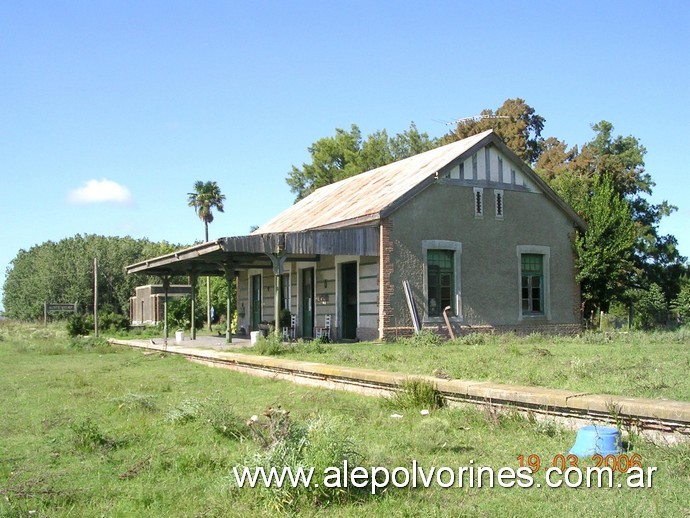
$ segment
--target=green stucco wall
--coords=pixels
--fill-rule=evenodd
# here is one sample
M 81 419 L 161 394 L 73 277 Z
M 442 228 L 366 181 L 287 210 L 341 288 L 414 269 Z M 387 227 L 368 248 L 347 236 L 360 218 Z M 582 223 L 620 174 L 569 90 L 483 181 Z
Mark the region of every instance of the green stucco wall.
M 571 332 L 579 327 L 580 319 L 579 311 L 580 301 L 579 288 L 575 281 L 573 240 L 574 226 L 565 213 L 543 194 L 509 189 L 501 184 L 504 200 L 504 219 L 496 219 L 493 188 L 483 187 L 483 217 L 475 217 L 472 186 L 450 181 L 440 181 L 430 186 L 392 214 L 393 268 L 391 280 L 395 288 L 394 320 L 397 327 L 412 326 L 402 287 L 404 279 L 410 282 L 420 316 L 426 314 L 426 302 L 423 291 L 425 268 L 422 246 L 423 240 L 443 240 L 460 242 L 462 246 L 460 272 L 461 316 L 455 319 L 456 326 L 489 326 L 496 329 L 522 332 L 543 326 L 545 331 L 561 332 Z M 534 245 L 550 247 L 549 298 L 550 316 L 520 318 L 518 245 Z M 426 319 L 430 327 L 438 327 L 439 320 Z

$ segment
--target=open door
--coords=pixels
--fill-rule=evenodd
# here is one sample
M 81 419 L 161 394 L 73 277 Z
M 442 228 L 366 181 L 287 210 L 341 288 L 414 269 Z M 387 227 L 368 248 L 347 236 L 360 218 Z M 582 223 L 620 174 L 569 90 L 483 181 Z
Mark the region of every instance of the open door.
M 341 337 L 344 339 L 357 339 L 357 262 L 351 263 L 343 263 L 341 266 L 340 279 L 341 283 L 340 292 Z
M 261 319 L 261 275 L 253 275 L 251 278 L 251 313 L 250 324 L 251 330 L 258 330 Z
M 301 336 L 305 338 L 313 338 L 314 332 L 314 268 L 302 269 L 301 286 L 301 304 L 300 310 Z

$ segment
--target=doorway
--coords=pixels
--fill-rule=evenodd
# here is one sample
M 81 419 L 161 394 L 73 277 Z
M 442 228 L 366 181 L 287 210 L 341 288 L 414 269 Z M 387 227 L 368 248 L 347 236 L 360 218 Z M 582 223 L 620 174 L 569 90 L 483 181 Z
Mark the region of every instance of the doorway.
M 251 311 L 250 326 L 251 330 L 258 330 L 261 319 L 261 274 L 251 276 Z
M 301 285 L 301 305 L 300 309 L 301 333 L 302 337 L 307 338 L 313 338 L 314 332 L 314 268 L 307 268 L 302 270 Z
M 344 339 L 356 339 L 357 335 L 357 262 L 341 264 L 340 278 L 341 282 L 340 299 L 341 329 L 341 337 Z

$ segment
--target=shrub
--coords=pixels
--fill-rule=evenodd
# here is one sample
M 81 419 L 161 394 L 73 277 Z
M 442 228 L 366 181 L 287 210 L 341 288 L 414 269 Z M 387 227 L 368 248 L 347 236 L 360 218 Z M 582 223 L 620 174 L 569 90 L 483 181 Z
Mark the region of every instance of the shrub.
M 665 325 L 667 318 L 667 310 L 665 297 L 662 290 L 657 284 L 653 283 L 647 290 L 636 290 L 636 296 L 637 300 L 634 303 L 634 326 L 638 329 L 642 329 L 646 330 Z
M 126 331 L 129 327 L 129 319 L 124 315 L 114 312 L 106 311 L 108 312 L 99 313 L 99 325 L 100 329 L 114 331 Z
M 67 321 L 66 328 L 68 333 L 70 337 L 75 337 L 89 334 L 90 330 L 84 317 L 84 316 L 75 314 L 70 316 Z
M 170 329 L 191 329 L 191 298 L 187 296 L 183 297 L 173 298 L 168 302 L 168 324 Z M 197 304 L 195 307 L 195 324 L 196 328 L 202 328 L 205 319 L 204 310 Z
M 671 308 L 675 317 L 680 324 L 690 323 L 690 279 L 685 279 L 678 295 L 671 303 Z

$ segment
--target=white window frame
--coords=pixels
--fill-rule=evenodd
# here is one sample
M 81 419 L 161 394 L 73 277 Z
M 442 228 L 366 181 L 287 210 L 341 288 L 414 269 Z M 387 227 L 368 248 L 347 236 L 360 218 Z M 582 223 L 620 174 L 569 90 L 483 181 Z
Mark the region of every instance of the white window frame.
M 496 220 L 503 220 L 505 212 L 505 198 L 503 190 L 494 190 L 494 200 L 496 216 Z M 500 204 L 499 201 L 499 196 L 500 198 Z M 499 211 L 499 206 L 500 208 L 500 214 Z
M 473 196 L 472 200 L 473 204 L 473 209 L 475 218 L 483 218 L 484 210 L 483 188 L 475 187 L 473 190 Z M 479 200 L 479 204 L 477 204 L 477 200 Z
M 454 252 L 454 271 L 455 293 L 455 314 L 449 316 L 450 320 L 457 322 L 463 322 L 462 303 L 461 278 L 461 268 L 462 242 L 443 240 L 422 240 L 423 272 L 423 301 L 424 313 L 422 317 L 423 322 L 443 322 L 443 317 L 430 317 L 428 313 L 428 270 L 427 259 L 429 250 L 450 250 Z
M 550 304 L 551 300 L 550 293 L 550 247 L 538 245 L 519 245 L 516 247 L 518 268 L 517 283 L 518 307 L 518 320 L 521 321 L 527 319 L 542 319 L 551 320 L 551 309 Z M 522 260 L 521 258 L 523 254 L 535 254 L 543 256 L 543 299 L 544 309 L 543 314 L 523 314 L 522 307 Z

